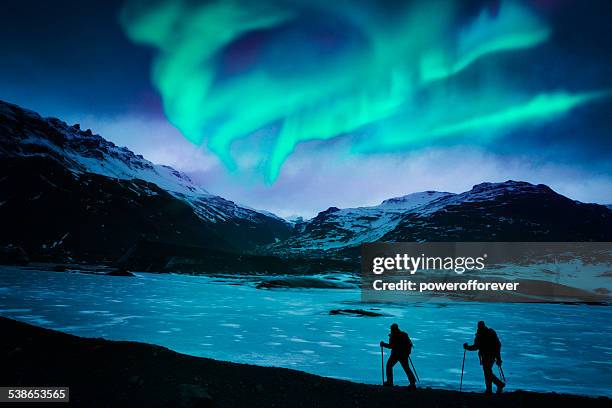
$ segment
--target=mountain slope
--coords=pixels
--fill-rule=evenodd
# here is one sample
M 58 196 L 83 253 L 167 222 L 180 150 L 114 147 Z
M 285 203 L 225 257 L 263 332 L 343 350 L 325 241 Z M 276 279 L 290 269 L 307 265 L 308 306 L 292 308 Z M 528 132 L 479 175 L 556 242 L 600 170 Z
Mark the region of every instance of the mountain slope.
M 287 222 L 271 214 L 240 206 L 221 197 L 213 195 L 191 181 L 188 176 L 167 166 L 155 165 L 125 148 L 119 147 L 88 130 L 82 131 L 78 125 L 70 126 L 54 118 L 42 118 L 37 114 L 8 103 L 0 102 L 0 158 L 2 165 L 0 172 L 0 220 L 5 227 L 0 234 L 0 244 L 13 244 L 22 246 L 30 253 L 46 253 L 52 250 L 75 256 L 97 256 L 114 260 L 140 239 L 223 249 L 244 250 L 285 238 L 291 229 Z
M 271 246 L 272 250 L 282 253 L 298 253 L 316 250 L 332 253 L 352 248 L 364 242 L 381 241 L 390 242 L 413 241 L 607 241 L 612 239 L 612 211 L 603 205 L 581 203 L 560 195 L 545 185 L 534 185 L 526 182 L 508 181 L 501 183 L 482 183 L 463 193 L 458 194 L 434 192 L 417 193 L 384 201 L 380 206 L 342 210 L 334 207 L 320 213 L 313 219 L 295 226 L 293 235 L 285 241 Z
M 555 192 L 547 186 L 514 181 L 507 181 L 502 183 L 482 183 L 473 187 L 470 191 L 438 200 L 422 207 L 416 213 L 406 214 L 396 227 L 381 239 L 392 241 L 586 241 L 607 241 L 612 239 L 612 211 L 601 205 L 577 202 Z
M 285 241 L 272 246 L 273 250 L 285 251 L 326 250 L 354 246 L 364 243 L 376 241 L 394 229 L 401 220 L 404 215 L 410 213 L 427 204 L 440 199 L 453 196 L 453 193 L 426 191 L 389 199 L 376 206 L 342 209 L 332 207 L 320 213 L 309 221 L 296 223 L 294 229 L 295 233 Z

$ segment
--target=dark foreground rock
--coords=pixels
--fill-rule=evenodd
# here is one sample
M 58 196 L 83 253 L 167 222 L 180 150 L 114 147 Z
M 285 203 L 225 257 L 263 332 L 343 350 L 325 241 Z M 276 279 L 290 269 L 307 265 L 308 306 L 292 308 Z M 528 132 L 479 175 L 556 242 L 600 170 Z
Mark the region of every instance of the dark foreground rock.
M 116 268 L 118 269 L 114 269 L 106 273 L 106 275 L 111 276 L 133 277 L 135 277 L 135 275 L 129 271 L 123 268 Z
M 357 285 L 327 278 L 313 277 L 293 277 L 285 276 L 287 277 L 272 279 L 267 279 L 262 281 L 256 285 L 256 288 L 261 289 L 290 288 L 300 288 L 333 289 L 351 289 L 356 287 Z
M 9 265 L 27 265 L 29 261 L 27 254 L 21 246 L 7 245 L 5 246 L 0 246 L 0 264 Z
M 141 343 L 82 338 L 33 326 L 0 317 L 0 362 L 0 386 L 70 386 L 71 405 L 93 407 L 143 406 L 150 407 L 172 406 L 195 407 L 396 407 L 404 406 L 423 407 L 552 407 L 609 407 L 611 401 L 606 398 L 594 398 L 548 393 L 512 392 L 497 396 L 432 389 L 425 389 L 409 392 L 403 387 L 387 388 L 320 377 L 293 370 L 245 365 L 200 358 L 179 354 L 162 347 Z
M 362 317 L 360 316 L 371 317 L 378 317 L 385 316 L 385 314 L 377 312 L 370 311 L 362 309 L 334 309 L 329 312 L 330 315 L 346 315 L 355 316 Z

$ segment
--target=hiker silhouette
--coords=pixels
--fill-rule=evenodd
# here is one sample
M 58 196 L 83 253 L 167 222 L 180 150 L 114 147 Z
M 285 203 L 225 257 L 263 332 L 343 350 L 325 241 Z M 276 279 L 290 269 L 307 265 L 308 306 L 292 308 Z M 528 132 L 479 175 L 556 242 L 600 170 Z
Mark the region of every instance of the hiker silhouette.
M 483 369 L 486 388 L 485 394 L 492 394 L 492 382 L 496 385 L 498 395 L 502 392 L 506 384 L 494 375 L 492 368 L 495 361 L 500 368 L 502 364 L 501 353 L 501 343 L 496 333 L 493 329 L 487 327 L 484 321 L 478 321 L 477 330 L 473 345 L 463 344 L 464 349 L 470 351 L 478 350 L 479 359 Z
M 416 389 L 416 379 L 410 368 L 409 363 L 409 358 L 413 345 L 407 333 L 400 330 L 397 324 L 395 323 L 390 326 L 389 343 L 382 341 L 380 342 L 380 346 L 386 348 L 391 349 L 391 354 L 386 365 L 386 371 L 387 381 L 384 382 L 383 386 L 393 386 L 393 367 L 399 362 L 406 374 L 410 382 L 409 389 Z

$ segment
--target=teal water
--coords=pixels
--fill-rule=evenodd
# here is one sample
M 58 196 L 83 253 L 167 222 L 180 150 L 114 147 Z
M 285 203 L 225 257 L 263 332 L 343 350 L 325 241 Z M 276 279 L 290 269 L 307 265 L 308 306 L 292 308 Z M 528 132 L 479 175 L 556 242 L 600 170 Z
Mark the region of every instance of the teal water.
M 247 282 L 194 276 L 141 274 L 133 278 L 24 270 L 1 266 L 0 273 L 0 315 L 81 336 L 146 342 L 162 345 L 182 353 L 229 361 L 291 368 L 326 376 L 370 383 L 381 383 L 381 357 L 378 342 L 387 338 L 388 326 L 395 321 L 409 333 L 415 344 L 412 357 L 423 386 L 458 388 L 463 354 L 462 344 L 473 340 L 476 322 L 481 319 L 496 330 L 503 343 L 502 356 L 509 390 L 518 389 L 612 396 L 612 307 L 601 306 L 546 304 L 455 303 L 449 304 L 361 305 L 358 289 L 316 289 L 262 290 Z M 482 373 L 476 353 L 468 353 L 465 366 L 464 389 L 483 391 Z M 329 316 L 330 309 L 378 307 L 390 317 Z M 398 364 L 396 368 L 396 383 L 406 385 L 407 381 Z

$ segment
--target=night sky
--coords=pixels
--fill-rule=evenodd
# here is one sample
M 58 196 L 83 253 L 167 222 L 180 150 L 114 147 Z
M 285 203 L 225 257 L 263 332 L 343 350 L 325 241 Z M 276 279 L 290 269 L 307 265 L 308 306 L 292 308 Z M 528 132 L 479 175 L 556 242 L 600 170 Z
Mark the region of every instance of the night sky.
M 330 206 L 374 205 L 386 198 L 424 190 L 463 191 L 480 182 L 513 179 L 546 184 L 572 198 L 588 202 L 612 203 L 612 3 L 608 1 L 538 0 L 411 1 L 279 0 L 241 1 L 156 1 L 52 2 L 3 0 L 0 15 L 0 98 L 90 129 L 155 161 L 188 172 L 208 190 L 238 202 L 286 216 L 296 214 L 310 216 Z

